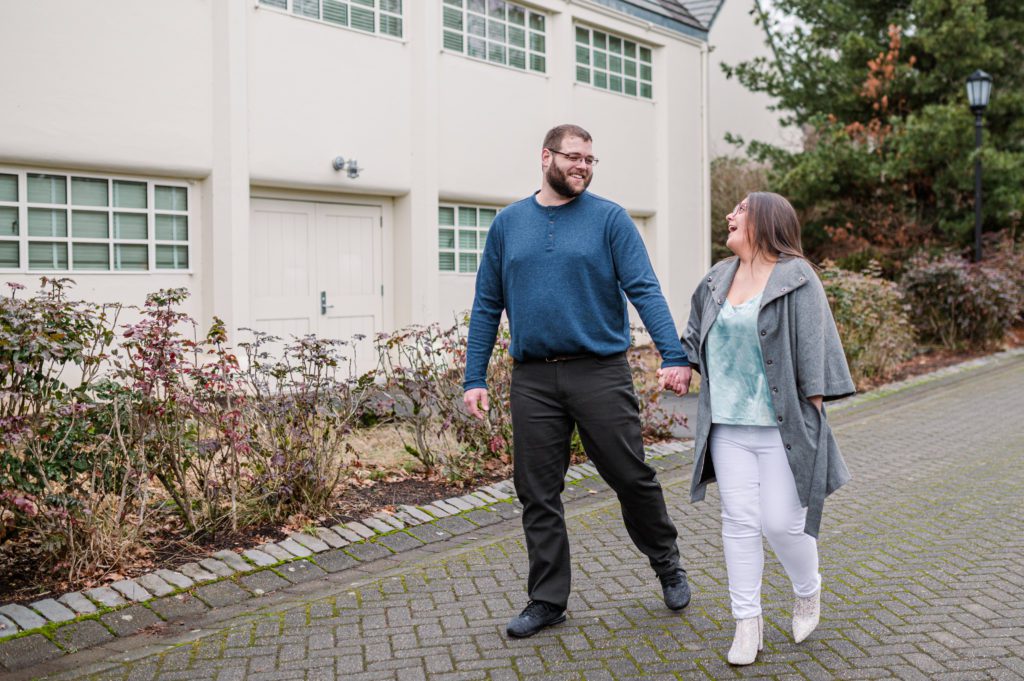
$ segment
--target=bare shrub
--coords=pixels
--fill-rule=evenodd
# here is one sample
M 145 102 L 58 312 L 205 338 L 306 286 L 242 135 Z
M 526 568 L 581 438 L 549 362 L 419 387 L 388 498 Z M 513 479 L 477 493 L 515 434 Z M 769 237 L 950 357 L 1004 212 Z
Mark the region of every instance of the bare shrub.
M 485 459 L 510 457 L 512 444 L 509 400 L 512 362 L 508 352 L 509 337 L 505 326 L 500 330 L 488 370 L 488 390 L 490 405 L 487 419 L 481 420 L 471 416 L 464 410 L 462 385 L 467 343 L 464 320 L 449 327 L 434 324 L 408 327 L 390 334 L 379 334 L 375 342 L 379 358 L 378 375 L 386 400 L 380 406 L 380 414 L 389 418 L 398 426 L 400 434 L 411 432 L 411 441 L 404 442 L 405 450 L 430 470 L 437 470 L 450 479 L 462 479 Z
M 327 511 L 333 496 L 346 472 L 344 455 L 351 451 L 346 439 L 358 422 L 372 376 L 354 377 L 354 356 L 350 351 L 354 346 L 347 341 L 318 338 L 310 334 L 282 344 L 282 339 L 265 333 L 250 330 L 255 340 L 240 344 L 247 356 L 244 381 L 247 397 L 242 414 L 247 427 L 250 456 L 247 471 L 253 482 L 252 513 L 258 517 L 278 521 L 297 513 L 313 518 Z
M 891 375 L 898 365 L 914 353 L 916 346 L 913 328 L 908 319 L 904 297 L 896 284 L 881 277 L 877 267 L 871 266 L 861 273 L 850 272 L 827 263 L 820 275 L 834 316 L 854 382 L 864 386 L 868 380 L 884 379 Z

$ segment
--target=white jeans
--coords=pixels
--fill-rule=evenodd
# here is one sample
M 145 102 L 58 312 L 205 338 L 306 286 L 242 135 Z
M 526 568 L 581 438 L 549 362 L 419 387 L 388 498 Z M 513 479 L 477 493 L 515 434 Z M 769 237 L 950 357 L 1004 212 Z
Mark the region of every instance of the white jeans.
M 710 436 L 710 450 L 721 497 L 722 533 L 733 617 L 737 619 L 755 617 L 761 613 L 760 595 L 764 562 L 762 532 L 790 577 L 795 595 L 803 597 L 812 596 L 821 586 L 819 570 L 816 538 L 804 533 L 806 509 L 801 506 L 780 433 L 776 427 L 742 426 L 713 424 Z

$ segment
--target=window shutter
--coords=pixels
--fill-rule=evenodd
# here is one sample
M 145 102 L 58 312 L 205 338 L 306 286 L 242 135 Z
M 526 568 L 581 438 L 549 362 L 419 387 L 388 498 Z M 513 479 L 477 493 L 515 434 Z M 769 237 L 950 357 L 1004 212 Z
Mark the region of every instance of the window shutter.
M 0 174 L 0 201 L 5 201 L 14 202 L 18 200 L 18 187 L 16 175 Z
M 29 208 L 28 213 L 28 236 L 59 237 L 67 237 L 67 220 L 66 211 L 61 209 L 47 209 Z
M 72 204 L 78 205 L 104 207 L 108 205 L 108 181 L 105 179 L 100 179 L 73 177 L 71 181 L 72 185 Z
M 114 244 L 115 264 L 115 269 L 120 270 L 148 270 L 148 246 L 144 245 L 124 244 Z
M 145 214 L 123 213 L 114 213 L 114 233 L 113 235 L 115 239 L 144 239 L 148 238 L 147 218 Z
M 105 243 L 74 243 L 72 247 L 73 260 L 72 264 L 74 269 L 79 270 L 109 270 L 109 246 Z
M 121 181 L 115 180 L 113 183 L 113 206 L 121 208 L 132 208 L 145 209 L 147 206 L 147 192 L 146 183 L 142 182 L 137 182 Z
M 16 268 L 20 267 L 19 255 L 19 246 L 18 242 L 12 241 L 0 241 L 0 268 Z
M 39 242 L 30 242 L 28 246 L 29 264 L 29 269 L 38 270 L 68 270 L 67 243 Z
M 292 0 L 292 12 L 297 15 L 315 19 L 319 19 L 319 0 Z
M 72 236 L 76 238 L 107 238 L 109 230 L 108 221 L 108 213 L 104 212 L 86 211 L 76 210 L 72 212 Z
M 156 209 L 162 210 L 187 211 L 187 190 L 183 187 L 158 186 L 155 189 L 155 197 L 154 201 Z
M 63 177 L 30 173 L 27 177 L 27 199 L 31 203 L 66 204 L 66 179 Z
M 18 216 L 18 209 L 14 206 L 0 206 L 0 238 L 5 236 L 14 237 L 19 235 Z
M 187 216 L 181 215 L 169 215 L 157 214 L 155 220 L 155 239 L 163 241 L 187 241 L 188 237 Z
M 156 248 L 156 269 L 188 269 L 188 264 L 187 247 L 183 246 L 176 246 L 158 245 Z
M 349 20 L 348 5 L 337 0 L 324 0 L 323 5 L 323 20 L 329 22 L 344 26 L 348 26 Z

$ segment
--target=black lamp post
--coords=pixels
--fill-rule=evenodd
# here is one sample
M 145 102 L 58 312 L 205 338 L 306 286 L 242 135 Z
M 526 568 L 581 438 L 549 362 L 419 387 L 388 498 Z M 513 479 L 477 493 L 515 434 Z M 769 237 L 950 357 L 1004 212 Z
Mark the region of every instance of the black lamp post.
M 977 70 L 967 78 L 966 85 L 969 105 L 976 118 L 975 125 L 976 156 L 975 163 L 975 224 L 974 228 L 975 244 L 975 261 L 980 263 L 982 256 L 981 230 L 982 220 L 982 184 L 980 151 L 982 143 L 983 121 L 982 116 L 988 105 L 992 87 L 992 79 L 990 75 L 981 70 Z

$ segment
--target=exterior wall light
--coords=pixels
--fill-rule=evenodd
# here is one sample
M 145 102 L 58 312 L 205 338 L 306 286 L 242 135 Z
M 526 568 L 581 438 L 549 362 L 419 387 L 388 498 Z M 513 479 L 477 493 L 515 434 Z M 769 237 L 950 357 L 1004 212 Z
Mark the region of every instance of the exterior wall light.
M 336 171 L 346 170 L 347 176 L 351 179 L 357 179 L 361 171 L 366 169 L 359 166 L 358 161 L 354 159 L 349 159 L 347 160 L 340 156 L 333 158 L 332 165 Z

